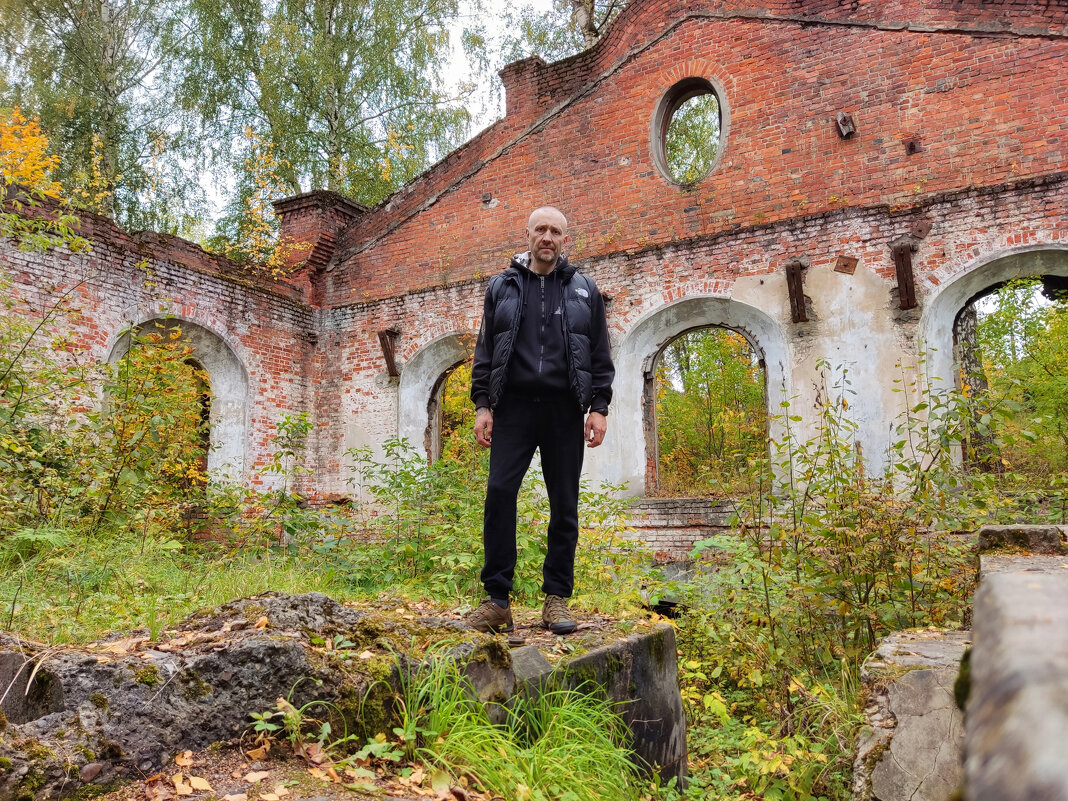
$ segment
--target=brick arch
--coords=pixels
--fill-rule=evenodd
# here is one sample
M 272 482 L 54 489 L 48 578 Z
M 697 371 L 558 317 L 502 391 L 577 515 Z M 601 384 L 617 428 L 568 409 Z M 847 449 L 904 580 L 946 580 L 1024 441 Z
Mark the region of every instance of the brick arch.
M 615 353 L 616 377 L 611 423 L 604 453 L 597 453 L 598 472 L 603 480 L 625 485 L 629 494 L 638 495 L 645 493 L 648 452 L 645 440 L 636 433 L 645 430 L 646 420 L 644 405 L 646 374 L 654 370 L 655 360 L 666 344 L 687 331 L 706 326 L 722 326 L 739 332 L 752 344 L 764 362 L 769 402 L 775 409 L 782 394 L 790 396 L 790 351 L 786 333 L 772 317 L 755 307 L 721 296 L 702 295 L 688 297 L 656 307 L 638 319 L 624 335 Z M 769 414 L 769 435 L 778 436 L 776 425 Z
M 430 456 L 436 455 L 438 448 L 436 425 L 437 396 L 442 380 L 448 371 L 471 356 L 474 332 L 466 330 L 455 330 L 438 336 L 422 345 L 406 362 L 401 371 L 398 395 L 398 436 L 407 439 L 413 448 L 425 448 Z
M 150 324 L 158 323 L 166 329 L 180 328 L 184 340 L 188 342 L 193 351 L 192 356 L 208 374 L 212 398 L 210 413 L 210 447 L 207 459 L 208 474 L 211 480 L 227 483 L 240 483 L 246 479 L 250 401 L 249 372 L 230 344 L 218 333 L 198 323 L 177 317 L 149 316 L 131 328 L 143 328 Z M 113 365 L 128 352 L 130 345 L 130 328 L 115 335 L 108 351 L 106 362 Z
M 926 359 L 925 369 L 935 388 L 949 389 L 954 386 L 953 328 L 958 314 L 972 298 L 997 285 L 1014 278 L 1047 275 L 1068 276 L 1068 243 L 1060 244 L 1032 244 L 1006 248 L 986 254 L 955 274 L 948 282 L 939 284 L 936 294 L 928 297 L 918 330 L 918 353 Z

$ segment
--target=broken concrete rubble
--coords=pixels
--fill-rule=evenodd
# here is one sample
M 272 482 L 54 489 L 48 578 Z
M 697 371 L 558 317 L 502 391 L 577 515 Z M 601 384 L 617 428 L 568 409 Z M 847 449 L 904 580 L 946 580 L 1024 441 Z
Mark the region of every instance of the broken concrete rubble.
M 280 696 L 299 707 L 313 701 L 328 701 L 340 714 L 339 727 L 369 736 L 388 730 L 394 689 L 399 686 L 398 660 L 407 670 L 416 654 L 438 643 L 466 661 L 474 690 L 486 704 L 506 704 L 515 692 L 530 692 L 548 679 L 553 666 L 533 645 L 510 652 L 504 641 L 469 631 L 457 621 L 350 608 L 317 593 L 290 596 L 271 593 L 234 602 L 188 618 L 170 638 L 150 643 L 146 634 L 117 637 L 79 647 L 51 647 L 0 637 L 0 722 L 0 801 L 68 797 L 86 785 L 102 787 L 159 771 L 183 751 L 237 738 L 249 727 L 250 713 L 271 710 Z M 679 775 L 685 764 L 685 729 L 676 677 L 673 629 L 652 625 L 614 645 L 612 660 L 629 664 L 628 682 L 605 684 L 609 697 L 626 701 L 633 710 L 652 703 L 662 707 L 663 725 L 655 731 L 633 716 L 626 720 L 634 735 L 634 749 L 645 763 L 664 765 L 663 775 Z M 582 656 L 582 674 L 600 673 L 595 649 Z M 566 659 L 556 661 L 557 676 L 568 676 L 572 669 Z M 658 741 L 661 732 L 671 738 L 667 745 Z

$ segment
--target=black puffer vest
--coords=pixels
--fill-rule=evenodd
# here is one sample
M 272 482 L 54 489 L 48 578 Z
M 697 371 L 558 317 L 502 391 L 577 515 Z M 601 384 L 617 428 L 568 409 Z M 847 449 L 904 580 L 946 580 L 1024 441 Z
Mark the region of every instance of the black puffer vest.
M 519 271 L 525 267 L 514 258 L 508 269 L 492 278 L 487 291 L 484 318 L 475 352 L 475 365 L 472 376 L 472 397 L 478 404 L 481 398 L 487 398 L 490 408 L 495 407 L 504 393 L 511 358 L 519 329 L 524 302 L 523 294 L 524 282 Z M 560 275 L 564 301 L 561 305 L 562 320 L 568 343 L 567 354 L 569 381 L 572 393 L 584 412 L 589 409 L 594 397 L 594 383 L 592 363 L 592 343 L 594 335 L 594 304 L 601 302 L 594 282 L 561 257 L 556 268 Z M 607 386 L 610 387 L 613 375 L 607 375 Z M 610 388 L 604 402 L 606 407 L 610 396 Z

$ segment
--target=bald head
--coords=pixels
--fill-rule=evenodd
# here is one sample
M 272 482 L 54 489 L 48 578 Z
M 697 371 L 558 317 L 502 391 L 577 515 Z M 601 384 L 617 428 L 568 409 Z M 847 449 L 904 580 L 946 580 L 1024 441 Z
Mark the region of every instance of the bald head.
M 528 229 L 533 230 L 535 226 L 534 223 L 536 217 L 540 217 L 544 215 L 555 218 L 566 235 L 567 228 L 567 221 L 565 216 L 558 208 L 551 206 L 543 206 L 536 209 L 532 212 L 528 221 Z
M 530 254 L 530 268 L 533 272 L 544 275 L 551 273 L 570 238 L 567 233 L 567 221 L 563 213 L 554 207 L 544 206 L 534 210 L 530 216 L 526 230 Z

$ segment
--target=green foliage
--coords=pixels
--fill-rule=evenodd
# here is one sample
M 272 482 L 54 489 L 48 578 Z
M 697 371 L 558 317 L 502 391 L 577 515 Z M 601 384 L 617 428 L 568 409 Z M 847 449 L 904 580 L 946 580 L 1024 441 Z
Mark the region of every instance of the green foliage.
M 554 0 L 550 9 L 541 11 L 524 4 L 517 9 L 510 5 L 503 14 L 507 29 L 515 32 L 505 37 L 500 53 L 505 64 L 537 54 L 547 62 L 560 60 L 593 46 L 606 32 L 610 24 L 627 4 L 625 0 Z
M 40 120 L 60 161 L 55 176 L 82 207 L 118 218 L 125 226 L 186 233 L 203 204 L 196 183 L 187 181 L 189 132 L 180 110 L 169 103 L 174 42 L 181 38 L 180 4 L 172 2 L 143 3 L 132 0 L 1 0 L 0 5 L 0 42 L 3 54 L 0 104 L 17 104 Z
M 669 172 L 680 184 L 693 184 L 706 176 L 715 161 L 719 149 L 721 121 L 719 102 L 715 94 L 708 92 L 687 99 L 674 113 L 669 121 L 664 142 L 665 157 Z
M 181 98 L 217 136 L 215 141 L 225 150 L 248 127 L 269 144 L 278 162 L 280 175 L 291 194 L 318 188 L 341 192 L 372 205 L 423 170 L 430 162 L 459 143 L 467 121 L 467 112 L 444 93 L 439 76 L 448 52 L 448 27 L 459 11 L 456 0 L 286 0 L 268 5 L 242 0 L 222 2 L 192 1 L 188 9 L 195 34 L 184 43 Z
M 363 578 L 380 587 L 403 582 L 436 597 L 471 599 L 480 593 L 479 573 L 482 565 L 482 521 L 489 451 L 481 451 L 473 462 L 444 458 L 431 464 L 404 440 L 387 439 L 381 457 L 367 447 L 348 451 L 356 467 L 361 495 L 374 502 L 374 515 L 366 523 L 381 545 L 388 545 L 358 569 Z M 595 493 L 585 488 L 579 497 L 583 523 L 576 563 L 576 591 L 595 594 L 611 609 L 634 598 L 615 585 L 608 594 L 605 581 L 611 577 L 635 591 L 643 559 L 633 546 L 620 537 L 625 525 L 625 502 L 614 497 L 612 486 Z M 518 499 L 517 542 L 519 554 L 513 595 L 521 602 L 541 602 L 541 567 L 546 552 L 545 533 L 550 511 L 540 473 L 533 469 L 526 477 Z
M 489 794 L 526 801 L 579 801 L 639 799 L 640 787 L 626 746 L 626 730 L 611 704 L 593 695 L 570 690 L 546 689 L 534 698 L 520 697 L 505 710 L 504 726 L 491 725 L 484 705 L 471 696 L 454 659 L 432 659 L 409 677 L 402 692 L 401 724 L 395 731 L 410 754 L 457 777 L 465 774 L 474 778 L 477 786 Z
M 977 302 L 979 314 L 978 336 L 987 386 L 985 392 L 969 386 L 971 393 L 991 407 L 1010 405 L 1016 413 L 990 421 L 1001 444 L 999 455 L 1006 470 L 1019 474 L 1024 485 L 1053 474 L 1065 475 L 1068 471 L 1068 300 L 1061 298 L 1053 300 L 1043 299 L 1040 293 L 1042 285 L 1037 279 L 1021 279 L 1007 284 L 986 299 Z
M 692 797 L 733 798 L 745 793 L 784 799 L 847 798 L 852 742 L 858 721 L 856 668 L 879 638 L 894 630 L 930 625 L 951 628 L 964 624 L 976 568 L 966 540 L 955 534 L 990 519 L 1003 504 L 994 476 L 965 472 L 958 455 L 974 418 L 968 397 L 958 394 L 935 395 L 922 383 L 922 373 L 903 372 L 896 389 L 913 400 L 899 422 L 886 475 L 869 475 L 859 454 L 850 410 L 853 391 L 848 371 L 820 363 L 824 383 L 818 388 L 819 415 L 814 436 L 802 440 L 794 431 L 800 419 L 785 401 L 779 424 L 785 436 L 771 443 L 768 458 L 752 460 L 745 492 L 735 497 L 735 530 L 698 543 L 694 551 L 706 560 L 689 589 L 690 610 L 679 625 L 680 661 L 695 765 Z
M 15 240 L 22 251 L 43 252 L 53 247 L 63 246 L 74 253 L 89 250 L 89 242 L 74 233 L 80 222 L 69 210 L 69 203 L 61 198 L 62 188 L 53 176 L 59 165 L 59 158 L 50 151 L 50 143 L 36 119 L 26 119 L 17 107 L 10 109 L 0 108 L 0 237 Z M 52 200 L 51 207 L 46 211 L 40 208 L 46 199 Z M 9 311 L 12 307 L 9 294 L 5 302 Z M 6 284 L 6 277 L 2 277 L 0 284 Z
M 659 494 L 665 495 L 707 495 L 726 497 L 745 490 L 751 460 L 762 458 L 766 452 L 766 438 L 764 372 L 747 340 L 736 332 L 722 328 L 703 328 L 680 336 L 667 345 L 657 364 L 656 379 Z

